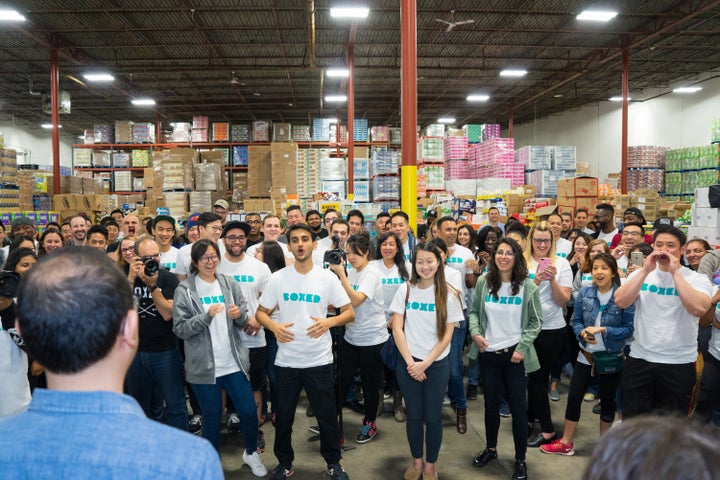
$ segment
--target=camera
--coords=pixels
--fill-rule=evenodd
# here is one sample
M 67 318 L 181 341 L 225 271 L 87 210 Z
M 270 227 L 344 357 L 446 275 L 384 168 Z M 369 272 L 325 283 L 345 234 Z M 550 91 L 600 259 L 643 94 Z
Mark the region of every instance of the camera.
M 144 273 L 146 276 L 151 277 L 156 274 L 159 270 L 160 265 L 156 259 L 152 256 L 144 256 L 140 258 L 144 265 Z
M 16 295 L 18 287 L 20 283 L 21 277 L 18 273 L 9 271 L 0 271 L 0 297 L 9 298 L 14 298 Z
M 325 252 L 323 259 L 323 267 L 327 269 L 329 265 L 345 265 L 347 260 L 345 251 L 339 248 L 340 241 L 339 236 L 333 235 L 331 239 L 333 243 L 333 248 Z

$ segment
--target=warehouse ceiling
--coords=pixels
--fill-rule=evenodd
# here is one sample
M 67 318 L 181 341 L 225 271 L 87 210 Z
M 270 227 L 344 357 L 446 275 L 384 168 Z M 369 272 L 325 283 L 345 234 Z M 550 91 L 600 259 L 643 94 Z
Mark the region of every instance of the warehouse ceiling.
M 325 77 L 326 68 L 347 66 L 350 50 L 354 50 L 355 118 L 367 118 L 370 124 L 400 125 L 401 91 L 400 4 L 399 0 L 366 0 L 371 12 L 366 20 L 353 21 L 331 18 L 329 10 L 336 0 L 29 0 L 10 4 L 27 18 L 23 23 L 0 22 L 0 119 L 34 129 L 51 119 L 41 108 L 41 94 L 49 92 L 51 48 L 58 50 L 60 89 L 71 94 L 72 113 L 60 115 L 63 136 L 77 135 L 94 124 L 123 120 L 162 122 L 190 121 L 193 114 L 208 115 L 211 121 L 245 123 L 257 119 L 308 124 L 313 117 L 347 116 L 346 104 L 339 108 L 324 101 L 324 94 L 347 92 L 347 81 Z M 667 94 L 674 86 L 699 83 L 720 73 L 720 1 L 633 0 L 596 2 L 575 0 L 417 0 L 417 64 L 418 124 L 424 126 L 443 116 L 455 117 L 457 127 L 466 123 L 501 123 L 506 129 L 511 114 L 516 125 L 621 95 L 622 50 L 628 51 L 630 97 L 636 101 Z M 617 10 L 620 14 L 608 23 L 579 22 L 575 15 L 592 6 Z M 89 84 L 81 75 L 98 69 L 116 76 L 112 84 Z M 516 66 L 529 71 L 523 78 L 500 78 L 499 71 Z M 153 108 L 131 106 L 132 97 L 152 97 L 157 103 Z M 491 96 L 485 103 L 468 103 L 466 97 L 474 92 Z M 451 28 L 437 19 L 452 22 L 472 21 Z

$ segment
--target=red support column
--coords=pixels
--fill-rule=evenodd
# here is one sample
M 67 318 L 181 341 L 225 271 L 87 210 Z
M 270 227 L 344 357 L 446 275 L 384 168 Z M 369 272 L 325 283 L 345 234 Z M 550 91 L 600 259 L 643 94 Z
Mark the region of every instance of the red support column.
M 51 68 L 50 77 L 51 99 L 52 146 L 53 164 L 53 190 L 55 194 L 60 193 L 60 165 L 59 142 L 59 79 L 58 56 L 57 48 L 51 50 Z
M 417 109 L 417 9 L 416 0 L 401 0 L 401 96 L 402 100 L 401 114 L 402 156 L 401 179 L 401 208 L 408 214 L 411 226 L 416 233 L 417 229 Z
M 622 161 L 621 165 L 622 185 L 621 193 L 626 194 L 628 190 L 627 185 L 628 178 L 627 174 L 628 168 L 627 150 L 628 146 L 628 109 L 629 87 L 629 69 L 628 65 L 629 61 L 627 48 L 622 50 L 622 94 L 623 98 L 622 103 L 622 117 L 621 150 L 621 157 Z
M 514 138 L 513 132 L 514 130 L 514 111 L 513 107 L 510 107 L 509 111 L 508 126 L 508 134 L 509 138 Z
M 349 71 L 348 84 L 348 106 L 347 110 L 348 118 L 347 122 L 348 134 L 348 160 L 347 164 L 348 174 L 348 194 L 354 194 L 354 136 L 353 132 L 354 128 L 354 44 L 349 42 L 348 49 L 348 67 Z

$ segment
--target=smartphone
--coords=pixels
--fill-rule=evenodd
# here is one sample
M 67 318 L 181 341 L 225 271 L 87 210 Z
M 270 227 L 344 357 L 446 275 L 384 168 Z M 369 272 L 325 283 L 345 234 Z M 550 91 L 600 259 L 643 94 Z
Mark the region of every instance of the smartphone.
M 636 251 L 635 252 L 631 252 L 630 258 L 631 262 L 631 264 L 640 267 L 644 266 L 643 265 L 643 257 L 644 259 L 642 252 Z
M 548 258 L 541 258 L 539 261 L 538 269 L 537 274 L 542 274 L 546 268 L 548 266 L 552 265 L 552 259 Z
M 586 335 L 586 339 L 589 340 L 594 341 L 595 339 L 595 335 L 589 332 L 587 332 Z

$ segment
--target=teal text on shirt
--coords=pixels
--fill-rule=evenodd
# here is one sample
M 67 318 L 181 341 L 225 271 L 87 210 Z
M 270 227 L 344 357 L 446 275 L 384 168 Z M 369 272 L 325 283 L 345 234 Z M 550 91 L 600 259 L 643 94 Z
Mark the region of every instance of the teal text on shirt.
M 283 297 L 284 301 L 291 302 L 317 303 L 320 303 L 321 297 L 318 295 L 309 293 L 289 292 L 284 292 Z
M 235 275 L 232 277 L 236 282 L 241 283 L 254 283 L 255 281 L 255 277 L 251 275 Z
M 169 270 L 173 270 L 176 269 L 177 265 L 177 263 L 175 262 L 169 262 L 167 263 L 161 263 L 161 265 Z
M 405 280 L 400 277 L 396 277 L 398 278 L 382 278 L 382 285 L 389 285 L 404 284 Z
M 435 303 L 413 302 L 409 302 L 406 306 L 406 310 L 412 310 L 428 312 L 435 312 Z
M 660 287 L 656 285 L 651 284 L 643 283 L 641 287 L 641 291 L 648 291 L 648 292 L 663 296 L 679 296 L 679 295 L 676 289 L 671 287 Z
M 562 252 L 558 252 L 557 254 L 556 252 L 556 256 L 562 258 L 567 258 L 567 254 Z
M 212 296 L 200 297 L 200 302 L 204 305 L 218 304 L 222 304 L 225 302 L 223 294 L 218 296 Z
M 517 296 L 512 296 L 508 297 L 502 296 L 496 297 L 492 295 L 488 294 L 485 299 L 485 303 L 492 303 L 506 305 L 522 305 L 522 298 Z
M 456 264 L 462 264 L 463 262 L 463 258 L 461 257 L 448 257 L 446 261 L 446 263 L 451 264 L 455 263 Z

